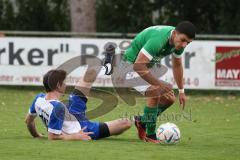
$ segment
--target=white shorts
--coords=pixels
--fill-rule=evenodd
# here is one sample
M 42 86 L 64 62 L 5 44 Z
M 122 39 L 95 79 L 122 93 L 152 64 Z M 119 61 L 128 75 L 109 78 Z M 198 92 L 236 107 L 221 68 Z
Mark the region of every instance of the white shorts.
M 142 94 L 145 95 L 146 90 L 151 86 L 151 85 L 140 77 L 133 69 L 133 64 L 132 64 L 129 62 L 128 62 L 121 60 L 119 64 L 114 68 L 113 77 L 113 85 L 116 87 L 128 87 L 133 88 Z M 167 67 L 160 64 L 156 64 L 158 65 L 155 65 L 150 69 L 151 73 L 157 77 L 159 79 L 166 73 L 168 69 Z

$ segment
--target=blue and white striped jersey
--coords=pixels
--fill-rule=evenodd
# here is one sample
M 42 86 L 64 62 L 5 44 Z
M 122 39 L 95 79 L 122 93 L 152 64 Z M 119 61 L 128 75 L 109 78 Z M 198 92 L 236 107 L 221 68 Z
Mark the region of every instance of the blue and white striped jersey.
M 47 128 L 49 133 L 50 132 L 56 134 L 60 134 L 63 132 L 69 134 L 76 133 L 80 131 L 81 129 L 80 123 L 78 121 L 72 114 L 70 114 L 66 106 L 61 102 L 57 100 L 46 100 L 45 98 L 46 94 L 42 93 L 39 93 L 35 98 L 31 106 L 30 105 L 29 114 L 30 114 L 34 116 L 39 116 L 44 124 Z

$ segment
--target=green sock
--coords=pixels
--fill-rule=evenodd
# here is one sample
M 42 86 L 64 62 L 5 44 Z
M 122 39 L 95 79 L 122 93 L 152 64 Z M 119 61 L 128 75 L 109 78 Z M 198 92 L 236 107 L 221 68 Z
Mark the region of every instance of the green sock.
M 150 135 L 155 134 L 156 124 L 157 119 L 158 109 L 157 107 L 151 108 L 147 106 L 145 106 L 144 111 L 144 113 L 142 117 L 141 118 L 141 122 L 144 123 L 146 127 L 146 131 L 147 135 Z
M 158 116 L 166 110 L 169 106 L 165 106 L 165 105 L 158 104 L 157 109 L 158 107 L 158 111 L 157 116 Z

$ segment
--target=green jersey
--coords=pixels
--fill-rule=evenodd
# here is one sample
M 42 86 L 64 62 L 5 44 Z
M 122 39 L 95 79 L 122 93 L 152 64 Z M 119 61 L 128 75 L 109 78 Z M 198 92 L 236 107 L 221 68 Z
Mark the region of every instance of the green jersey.
M 150 67 L 157 63 L 160 63 L 161 59 L 166 56 L 172 54 L 176 57 L 180 57 L 183 52 L 184 49 L 178 50 L 175 49 L 173 45 L 171 45 L 169 40 L 171 36 L 172 31 L 176 28 L 175 27 L 169 26 L 153 26 L 148 28 L 147 28 L 141 32 L 136 36 L 132 42 L 130 47 L 126 50 L 124 55 L 123 58 L 124 60 L 129 62 L 134 63 L 139 53 L 140 52 L 141 52 L 146 56 L 149 58 L 150 62 L 149 67 Z

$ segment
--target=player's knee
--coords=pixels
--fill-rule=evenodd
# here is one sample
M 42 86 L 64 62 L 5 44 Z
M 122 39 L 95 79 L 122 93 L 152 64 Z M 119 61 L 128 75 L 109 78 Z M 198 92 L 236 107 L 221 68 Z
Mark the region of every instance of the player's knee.
M 167 93 L 162 96 L 159 97 L 159 103 L 162 104 L 169 106 L 170 106 L 175 102 L 176 98 L 173 91 L 171 91 Z
M 160 90 L 159 86 L 151 86 L 146 90 L 145 94 L 147 98 L 148 97 L 154 98 L 158 97 L 159 93 L 159 88 Z
M 167 103 L 170 105 L 173 105 L 171 104 L 175 103 L 176 98 L 174 94 L 173 96 L 172 96 L 167 99 Z
M 158 98 L 149 98 L 148 96 L 147 101 L 147 106 L 156 106 L 158 103 Z

